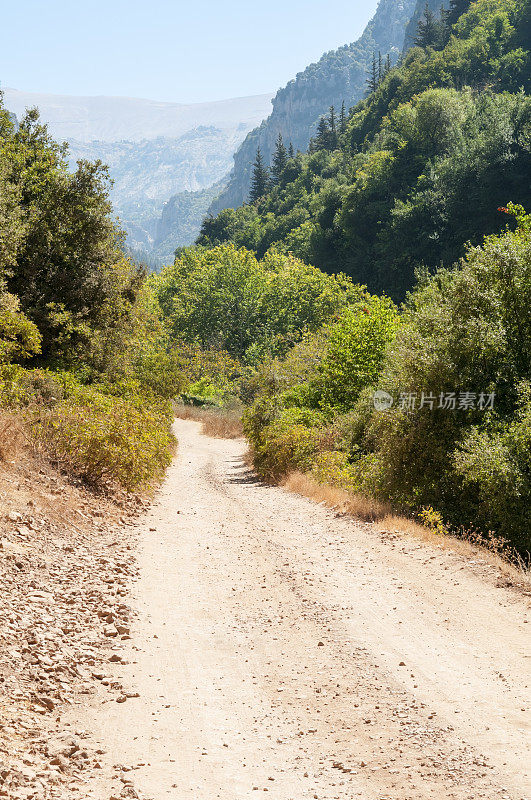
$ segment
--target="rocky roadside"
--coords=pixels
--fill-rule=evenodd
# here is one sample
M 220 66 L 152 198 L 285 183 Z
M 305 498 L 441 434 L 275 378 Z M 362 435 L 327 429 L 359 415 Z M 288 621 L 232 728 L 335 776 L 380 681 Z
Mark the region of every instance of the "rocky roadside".
M 28 454 L 14 462 L 0 465 L 0 796 L 18 800 L 83 797 L 87 780 L 99 767 L 99 752 L 91 752 L 83 743 L 88 735 L 65 720 L 76 718 L 76 705 L 81 710 L 94 693 L 110 693 L 113 699 L 119 699 L 123 688 L 107 675 L 120 657 L 112 652 L 120 640 L 129 639 L 128 585 L 135 577 L 132 535 L 127 526 L 147 505 L 139 497 L 102 498 L 71 482 Z M 122 796 L 131 796 L 126 782 Z

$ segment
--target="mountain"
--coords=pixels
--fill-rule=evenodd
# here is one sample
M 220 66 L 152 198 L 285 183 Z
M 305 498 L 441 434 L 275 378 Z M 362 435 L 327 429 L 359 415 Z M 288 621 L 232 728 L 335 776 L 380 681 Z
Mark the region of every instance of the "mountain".
M 204 220 L 198 244 L 208 247 L 228 242 L 254 250 L 261 258 L 272 245 L 328 272 L 343 272 L 372 291 L 383 292 L 400 301 L 413 286 L 418 268 L 432 270 L 455 263 L 464 254 L 466 241 L 478 246 L 486 234 L 497 233 L 507 223 L 508 204 L 531 208 L 531 37 L 525 37 L 531 0 L 464 0 L 465 11 L 454 24 L 445 16 L 436 44 L 410 48 L 400 63 L 385 74 L 376 89 L 352 110 L 339 136 L 325 117 L 311 152 L 294 156 L 260 198 L 236 209 L 228 208 Z
M 272 114 L 258 127 L 249 133 L 235 155 L 233 172 L 227 188 L 211 207 L 212 214 L 228 207 L 236 207 L 247 200 L 252 166 L 259 145 L 267 163 L 273 153 L 276 139 L 280 131 L 286 143 L 291 141 L 295 148 L 306 149 L 310 138 L 314 133 L 319 116 L 327 112 L 332 104 L 338 111 L 344 101 L 347 108 L 360 100 L 366 92 L 367 71 L 375 53 L 389 54 L 395 63 L 403 47 L 405 28 L 415 8 L 416 0 L 380 0 L 376 13 L 359 39 L 355 42 L 324 54 L 318 62 L 310 65 L 275 94 Z
M 75 97 L 30 93 L 4 89 L 4 105 L 21 119 L 26 108 L 36 106 L 54 138 L 69 142 L 69 159 L 72 167 L 78 159 L 100 160 L 107 164 L 114 183 L 111 194 L 114 209 L 127 235 L 127 245 L 133 251 L 141 251 L 154 259 L 158 226 L 166 224 L 162 220 L 164 204 L 175 195 L 201 193 L 219 182 L 231 169 L 233 154 L 248 132 L 268 114 L 272 95 L 262 95 L 201 104 L 185 105 L 132 98 L 108 97 Z M 197 212 L 198 204 L 196 196 L 193 202 L 174 202 L 171 208 L 179 206 L 185 216 L 176 222 L 177 230 L 171 240 L 176 246 L 192 242 L 199 230 L 201 220 Z M 205 195 L 201 208 L 204 213 L 221 186 L 216 192 Z M 173 253 L 163 246 L 161 253 Z M 192 217 L 185 217 L 188 208 Z
M 179 247 L 192 245 L 197 236 L 203 219 L 209 207 L 213 201 L 224 189 L 227 181 L 223 180 L 201 191 L 192 192 L 187 191 L 174 195 L 164 204 L 161 215 L 156 224 L 154 231 L 154 237 L 151 249 L 152 256 L 156 259 L 157 263 L 167 264 L 173 262 L 175 250 Z
M 64 141 L 76 140 L 83 142 L 101 141 L 112 142 L 123 140 L 136 141 L 161 137 L 177 138 L 183 134 L 200 126 L 212 126 L 224 130 L 235 130 L 241 125 L 248 129 L 260 122 L 269 111 L 272 95 L 267 94 L 213 102 L 184 105 L 176 103 L 160 102 L 145 99 L 121 97 L 82 97 L 24 92 L 6 87 L 3 91 L 5 107 L 21 118 L 26 108 L 36 106 L 54 138 Z
M 125 231 L 129 248 L 134 251 L 141 250 L 154 256 L 153 250 L 157 237 L 157 229 L 165 203 L 171 198 L 182 193 L 197 194 L 216 184 L 228 174 L 233 154 L 248 129 L 242 126 L 232 130 L 222 130 L 212 126 L 200 126 L 176 138 L 160 137 L 152 140 L 109 142 L 85 142 L 70 141 L 70 160 L 72 167 L 78 159 L 94 160 L 98 158 L 108 165 L 114 184 L 111 190 L 111 201 Z M 194 215 L 196 222 L 194 229 L 190 228 L 190 220 L 184 219 L 179 224 L 192 231 L 191 236 L 178 245 L 191 243 L 199 230 L 201 219 Z M 222 190 L 219 185 L 216 193 L 209 193 L 210 201 Z M 206 213 L 209 203 L 202 209 Z

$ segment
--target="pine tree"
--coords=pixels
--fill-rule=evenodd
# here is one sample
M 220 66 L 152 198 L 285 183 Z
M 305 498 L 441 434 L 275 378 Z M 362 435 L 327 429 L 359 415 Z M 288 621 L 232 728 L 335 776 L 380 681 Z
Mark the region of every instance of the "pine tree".
M 288 150 L 288 157 L 289 159 L 293 159 L 295 157 L 295 153 L 293 145 L 291 141 L 290 142 Z
M 345 132 L 347 123 L 345 103 L 343 99 L 342 103 L 340 115 L 339 131 L 341 134 Z
M 392 67 L 391 59 L 390 54 L 387 54 L 384 67 L 384 76 L 385 76 L 391 71 Z
M 414 44 L 419 47 L 425 48 L 436 44 L 439 38 L 439 28 L 438 23 L 434 14 L 430 8 L 428 2 L 426 3 L 423 15 L 419 21 L 417 27 L 417 33 L 414 40 Z
M 329 109 L 328 123 L 329 127 L 329 134 L 328 149 L 332 150 L 337 147 L 337 129 L 335 109 L 333 105 Z
M 324 149 L 326 150 L 330 149 L 330 133 L 329 122 L 327 118 L 323 116 L 319 120 L 317 128 L 317 134 L 315 138 L 315 149 L 320 150 Z
M 368 72 L 367 85 L 367 94 L 370 94 L 377 90 L 379 84 L 378 77 L 378 65 L 375 53 L 373 55 L 371 68 Z
M 446 22 L 449 27 L 453 26 L 458 20 L 460 16 L 466 12 L 471 4 L 471 0 L 450 0 L 449 8 L 446 14 Z
M 382 56 L 381 51 L 379 51 L 378 56 L 378 84 L 380 84 L 384 75 L 384 72 Z
M 329 113 L 328 120 L 330 130 L 335 133 L 336 131 L 336 121 L 335 108 L 332 104 L 329 109 Z
M 438 48 L 443 49 L 449 41 L 451 33 L 451 25 L 449 21 L 450 14 L 450 10 L 441 5 L 438 27 L 439 27 L 439 33 Z
M 284 145 L 281 133 L 279 132 L 276 142 L 276 148 L 273 156 L 271 168 L 272 178 L 272 182 L 275 184 L 279 182 L 281 175 L 287 164 L 288 158 L 288 153 Z
M 258 147 L 254 164 L 249 197 L 251 203 L 255 203 L 261 199 L 268 191 L 270 182 L 268 169 L 265 167 L 260 147 Z

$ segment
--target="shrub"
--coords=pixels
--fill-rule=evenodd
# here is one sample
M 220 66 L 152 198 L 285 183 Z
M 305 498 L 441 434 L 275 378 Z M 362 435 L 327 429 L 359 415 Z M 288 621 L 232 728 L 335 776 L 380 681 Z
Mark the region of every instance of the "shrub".
M 319 372 L 320 376 L 318 381 L 321 389 L 322 404 L 345 409 L 351 408 L 354 404 L 363 388 L 373 384 L 377 381 L 388 345 L 394 338 L 399 328 L 399 318 L 397 310 L 393 303 L 386 298 L 368 297 L 366 302 L 346 309 L 338 322 L 331 326 L 328 344 Z
M 15 296 L 4 291 L 0 278 L 0 364 L 9 362 L 15 359 L 22 359 L 27 358 L 40 352 L 42 338 L 35 324 L 30 321 L 19 309 L 19 301 Z
M 111 483 L 116 483 L 129 490 L 139 487 L 148 487 L 163 477 L 164 472 L 171 460 L 173 441 L 169 426 L 171 415 L 170 407 L 162 402 L 148 402 L 140 396 L 133 398 L 105 395 L 92 388 L 81 387 L 65 401 L 51 410 L 41 411 L 35 415 L 32 424 L 32 431 L 35 441 L 60 463 L 74 472 L 91 485 L 100 486 Z
M 133 366 L 133 375 L 140 385 L 156 396 L 170 399 L 175 398 L 186 388 L 189 381 L 184 371 L 180 353 L 174 349 L 169 351 L 161 348 L 151 348 L 138 354 Z
M 277 480 L 291 470 L 296 469 L 307 470 L 311 469 L 314 458 L 318 451 L 319 439 L 319 430 L 323 423 L 322 414 L 308 409 L 283 409 L 277 417 L 273 406 L 264 398 L 244 415 L 244 430 L 252 445 L 255 466 L 262 477 Z M 268 424 L 263 424 L 269 416 Z
M 325 451 L 317 454 L 312 465 L 311 474 L 318 483 L 327 484 L 350 491 L 357 490 L 355 475 L 352 465 L 349 463 L 347 454 L 340 451 Z
M 461 477 L 465 486 L 473 489 L 478 499 L 477 520 L 484 530 L 494 529 L 498 535 L 523 548 L 530 546 L 531 514 L 531 392 L 529 384 L 521 384 L 520 389 L 520 401 L 514 420 L 507 426 L 499 425 L 482 429 L 476 426 L 467 431 L 454 453 L 454 463 L 457 474 Z
M 13 408 L 34 405 L 52 406 L 63 398 L 65 390 L 64 391 L 65 376 L 43 369 L 27 370 L 16 364 L 0 364 L 0 407 Z M 70 375 L 70 381 L 78 385 L 74 378 Z
M 505 537 L 520 547 L 529 547 L 531 531 L 530 508 L 531 487 L 528 385 L 531 380 L 531 242 L 530 219 L 521 208 L 509 205 L 505 211 L 516 216 L 518 227 L 499 236 L 486 237 L 483 247 L 470 247 L 466 258 L 452 270 L 442 270 L 432 277 L 425 277 L 410 298 L 403 315 L 404 324 L 388 351 L 380 385 L 396 397 L 399 392 L 433 392 L 437 398 L 440 392 L 495 392 L 495 402 L 493 410 L 453 410 L 419 408 L 375 414 L 369 426 L 382 466 L 379 491 L 394 501 L 415 508 L 432 505 L 454 526 L 467 525 Z

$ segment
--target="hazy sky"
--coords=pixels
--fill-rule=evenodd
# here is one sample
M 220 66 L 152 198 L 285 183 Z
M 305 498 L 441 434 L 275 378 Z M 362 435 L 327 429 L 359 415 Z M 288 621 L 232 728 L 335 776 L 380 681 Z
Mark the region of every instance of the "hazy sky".
M 355 40 L 376 8 L 377 0 L 175 0 L 21 0 L 9 3 L 1 0 L 0 51 L 0 80 L 2 85 L 22 90 L 80 95 L 124 95 L 180 102 L 199 102 L 275 91 L 309 63 L 318 59 L 323 52 Z

